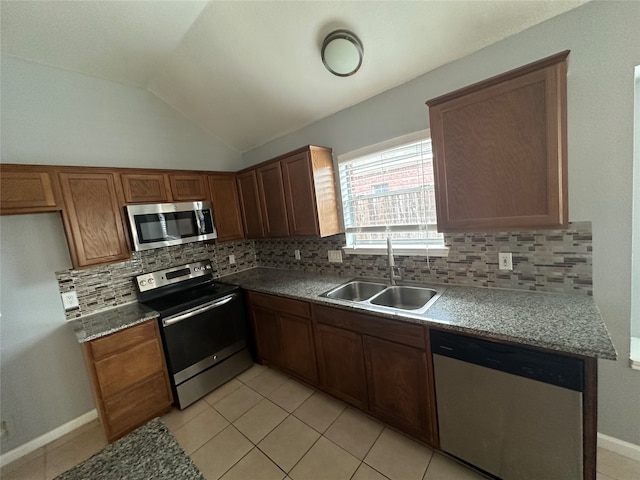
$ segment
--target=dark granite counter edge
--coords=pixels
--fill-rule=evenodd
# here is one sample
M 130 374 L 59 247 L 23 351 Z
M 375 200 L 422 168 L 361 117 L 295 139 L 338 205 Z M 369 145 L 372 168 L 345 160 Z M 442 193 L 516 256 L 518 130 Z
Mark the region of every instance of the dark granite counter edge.
M 322 305 L 330 306 L 405 322 L 413 323 L 441 329 L 476 335 L 491 339 L 506 341 L 526 346 L 542 348 L 563 353 L 613 360 L 617 360 L 617 354 L 608 334 L 606 327 L 594 303 L 592 314 L 595 327 L 601 337 L 598 341 L 598 345 L 588 345 L 572 342 L 556 342 L 544 339 L 514 335 L 494 329 L 486 329 L 454 324 L 445 320 L 430 317 L 429 314 L 433 307 L 424 315 L 399 314 L 370 309 L 363 305 L 347 301 L 331 299 L 319 295 L 353 278 L 334 275 L 306 274 L 302 272 L 283 271 L 258 267 L 258 268 L 226 276 L 219 280 L 236 284 L 245 289 L 262 293 L 275 295 Z M 499 290 L 504 293 L 522 294 L 552 298 L 570 297 L 567 295 L 474 287 L 462 287 L 443 284 L 437 285 L 448 290 L 473 289 L 480 291 L 494 291 Z M 270 272 L 277 276 L 288 275 L 292 277 L 291 282 L 267 283 L 259 278 L 269 276 Z M 594 301 L 589 297 L 582 300 L 586 303 Z M 301 283 L 308 275 L 307 284 Z
M 74 332 L 79 343 L 85 343 L 131 327 L 144 322 L 157 318 L 159 314 L 153 310 L 137 302 L 133 302 L 72 320 L 68 322 Z

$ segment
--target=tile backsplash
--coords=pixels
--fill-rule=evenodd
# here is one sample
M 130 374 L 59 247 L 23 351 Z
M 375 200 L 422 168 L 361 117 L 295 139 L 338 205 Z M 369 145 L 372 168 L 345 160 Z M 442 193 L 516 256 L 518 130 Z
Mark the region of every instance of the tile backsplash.
M 592 294 L 592 235 L 590 222 L 574 222 L 565 230 L 545 230 L 525 232 L 504 232 L 461 234 L 444 234 L 444 241 L 449 250 L 448 257 L 430 257 L 428 262 L 426 256 L 410 256 L 394 255 L 395 262 L 400 268 L 405 280 L 485 287 L 492 287 L 561 293 Z M 351 277 L 388 278 L 387 255 L 343 255 L 343 263 L 327 263 L 327 251 L 337 249 L 345 245 L 345 236 L 341 234 L 323 239 L 289 239 L 267 240 L 256 242 L 256 254 L 258 266 L 323 273 L 333 273 Z M 498 270 L 498 252 L 511 252 L 513 256 L 513 271 Z M 297 249 L 301 251 L 301 260 L 295 260 L 293 252 Z
M 504 232 L 461 234 L 445 234 L 445 244 L 449 249 L 448 257 L 429 257 L 395 255 L 396 265 L 400 267 L 404 280 L 472 286 L 505 288 L 549 292 L 592 295 L 592 235 L 590 222 L 574 222 L 565 230 L 544 230 L 528 232 Z M 134 253 L 129 261 L 88 269 L 56 272 L 61 293 L 74 290 L 78 293 L 79 307 L 65 312 L 68 320 L 134 301 L 137 297 L 133 277 L 140 274 L 205 259 L 210 259 L 215 269 L 214 276 L 220 277 L 258 266 L 311 272 L 339 274 L 346 277 L 384 278 L 388 275 L 386 255 L 343 255 L 343 263 L 328 263 L 327 250 L 338 250 L 345 245 L 344 233 L 322 239 L 310 238 L 242 241 L 219 244 L 199 242 Z M 513 271 L 498 270 L 498 252 L 511 252 L 513 256 Z M 296 260 L 293 253 L 296 249 L 301 251 L 301 260 Z M 229 262 L 229 255 L 235 256 L 235 264 Z

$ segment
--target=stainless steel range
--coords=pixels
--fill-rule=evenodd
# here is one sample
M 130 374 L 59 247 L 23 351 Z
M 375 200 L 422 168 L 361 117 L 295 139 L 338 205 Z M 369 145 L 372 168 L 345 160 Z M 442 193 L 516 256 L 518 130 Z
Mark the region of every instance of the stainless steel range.
M 252 359 L 247 347 L 248 327 L 240 287 L 213 280 L 211 263 L 207 260 L 136 276 L 139 301 L 158 312 L 164 349 L 175 400 L 179 409 L 185 408 L 252 365 Z

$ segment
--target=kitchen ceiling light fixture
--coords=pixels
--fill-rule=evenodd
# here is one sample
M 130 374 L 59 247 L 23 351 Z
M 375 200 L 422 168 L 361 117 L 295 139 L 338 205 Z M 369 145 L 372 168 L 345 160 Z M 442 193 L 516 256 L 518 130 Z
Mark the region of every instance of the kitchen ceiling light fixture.
M 345 30 L 335 30 L 327 35 L 323 42 L 321 53 L 323 62 L 328 71 L 337 76 L 345 77 L 350 76 L 357 72 L 362 63 L 363 55 L 363 47 L 361 42 L 352 32 Z

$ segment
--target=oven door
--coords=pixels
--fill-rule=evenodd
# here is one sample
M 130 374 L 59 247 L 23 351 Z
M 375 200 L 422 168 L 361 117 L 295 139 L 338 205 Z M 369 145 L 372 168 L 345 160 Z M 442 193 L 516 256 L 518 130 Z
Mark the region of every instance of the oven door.
M 174 383 L 178 385 L 204 370 L 222 361 L 247 346 L 247 337 L 248 331 L 243 303 L 240 292 L 234 292 L 183 312 L 162 319 L 162 333 L 169 371 L 173 377 Z

